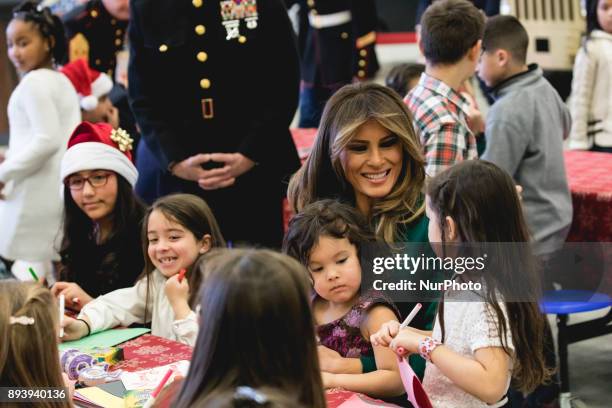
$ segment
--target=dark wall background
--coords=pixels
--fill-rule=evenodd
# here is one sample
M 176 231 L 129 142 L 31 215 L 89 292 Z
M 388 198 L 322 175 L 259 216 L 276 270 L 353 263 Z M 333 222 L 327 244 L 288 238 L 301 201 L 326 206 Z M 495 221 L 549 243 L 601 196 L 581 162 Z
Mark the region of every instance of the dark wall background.
M 415 19 L 417 4 L 417 0 L 376 0 L 376 1 L 380 24 L 378 31 L 388 31 L 392 32 L 405 31 L 414 31 Z

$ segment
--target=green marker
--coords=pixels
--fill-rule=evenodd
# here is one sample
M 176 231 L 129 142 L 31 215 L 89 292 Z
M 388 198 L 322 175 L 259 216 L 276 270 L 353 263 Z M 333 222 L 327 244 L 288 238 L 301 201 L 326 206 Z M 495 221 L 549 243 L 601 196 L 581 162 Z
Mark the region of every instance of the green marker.
M 29 267 L 28 269 L 34 280 L 38 282 L 39 280 L 38 276 L 37 276 L 32 267 Z

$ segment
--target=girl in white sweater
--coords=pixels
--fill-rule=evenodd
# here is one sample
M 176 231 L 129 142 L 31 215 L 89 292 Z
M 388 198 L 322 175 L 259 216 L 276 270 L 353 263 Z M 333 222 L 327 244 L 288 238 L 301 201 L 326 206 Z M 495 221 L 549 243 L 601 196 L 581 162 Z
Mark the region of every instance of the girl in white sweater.
M 52 278 L 51 261 L 60 259 L 54 248 L 54 241 L 59 232 L 62 212 L 62 202 L 58 191 L 61 184 L 59 173 L 60 162 L 70 135 L 80 121 L 80 111 L 77 95 L 69 80 L 55 69 L 55 63 L 61 63 L 66 53 L 66 45 L 61 21 L 46 8 L 38 9 L 35 2 L 25 2 L 15 8 L 6 32 L 8 55 L 21 77 L 21 81 L 11 95 L 8 106 L 10 137 L 6 159 L 0 166 L 0 256 L 15 262 L 12 272 L 20 279 L 32 279 L 27 269 L 32 266 L 40 277 Z
M 587 35 L 584 46 L 580 48 L 575 60 L 570 107 L 573 123 L 570 135 L 569 147 L 575 149 L 601 151 L 612 153 L 612 0 L 598 0 L 592 2 L 587 14 Z
M 193 310 L 201 281 L 201 275 L 192 268 L 198 257 L 215 247 L 224 247 L 225 243 L 215 218 L 207 204 L 199 197 L 187 194 L 175 194 L 158 199 L 147 212 L 143 224 L 143 241 L 147 255 L 144 274 L 133 287 L 116 290 L 93 300 L 82 309 L 77 319 L 64 318 L 65 334 L 63 340 L 73 340 L 117 326 L 128 326 L 134 323 L 146 324 L 150 322 L 152 334 L 194 346 L 198 331 L 197 317 Z M 182 280 L 180 274 L 181 269 L 186 269 L 187 273 Z

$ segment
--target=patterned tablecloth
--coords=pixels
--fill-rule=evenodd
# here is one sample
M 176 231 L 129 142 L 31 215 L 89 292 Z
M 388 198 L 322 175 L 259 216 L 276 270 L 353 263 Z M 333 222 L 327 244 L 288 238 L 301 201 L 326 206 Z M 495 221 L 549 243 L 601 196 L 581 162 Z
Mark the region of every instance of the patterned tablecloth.
M 612 154 L 581 151 L 565 151 L 565 161 L 568 181 L 572 196 L 574 213 L 572 226 L 567 241 L 576 242 L 612 242 Z
M 119 345 L 124 349 L 124 360 L 112 368 L 113 370 L 121 369 L 127 371 L 137 371 L 164 365 L 172 363 L 181 360 L 191 360 L 192 348 L 186 345 L 171 340 L 148 334 L 142 336 Z M 336 408 L 356 394 L 352 392 L 343 390 L 331 390 L 326 393 L 328 408 Z M 376 403 L 376 401 L 363 396 L 363 399 Z

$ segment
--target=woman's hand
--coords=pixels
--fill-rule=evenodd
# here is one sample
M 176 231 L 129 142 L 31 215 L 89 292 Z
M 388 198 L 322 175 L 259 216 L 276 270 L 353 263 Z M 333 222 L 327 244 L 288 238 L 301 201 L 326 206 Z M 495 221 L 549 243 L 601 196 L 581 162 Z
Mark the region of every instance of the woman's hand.
M 399 331 L 400 325 L 398 321 L 394 320 L 390 320 L 382 325 L 378 331 L 370 336 L 370 341 L 373 346 L 379 346 L 388 347 L 392 341 Z
M 187 281 L 184 277 L 180 283 L 178 279 L 179 274 L 175 274 L 166 281 L 164 289 L 167 297 L 174 311 L 176 321 L 177 320 L 185 319 L 191 310 L 188 304 L 189 294 L 189 286 Z
M 72 309 L 79 311 L 85 305 L 94 299 L 86 293 L 78 284 L 70 282 L 64 282 L 60 281 L 55 283 L 51 289 L 52 294 L 57 297 L 62 294 L 65 296 L 66 306 Z
M 76 340 L 88 335 L 89 329 L 86 323 L 80 320 L 76 319 L 66 316 L 64 316 L 63 319 L 62 326 L 64 330 L 64 336 L 59 340 L 64 341 Z

